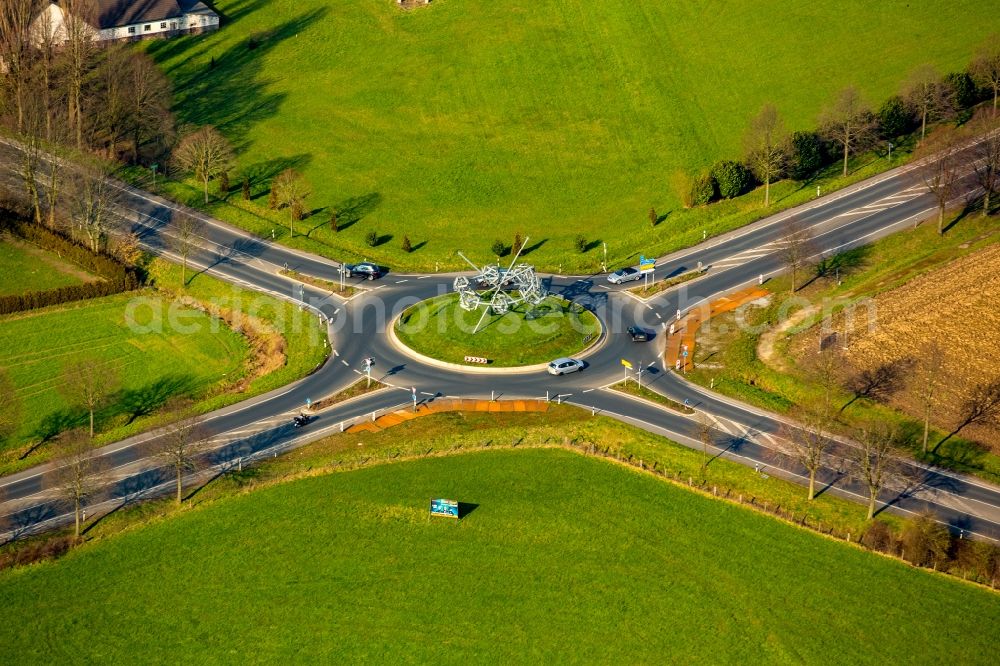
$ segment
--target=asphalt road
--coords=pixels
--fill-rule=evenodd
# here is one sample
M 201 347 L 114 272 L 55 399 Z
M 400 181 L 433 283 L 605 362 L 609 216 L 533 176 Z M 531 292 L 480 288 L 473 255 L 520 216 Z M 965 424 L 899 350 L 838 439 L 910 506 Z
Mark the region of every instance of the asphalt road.
M 451 290 L 455 275 L 389 274 L 375 282 L 350 280 L 361 292 L 347 300 L 278 275 L 283 267 L 331 281 L 339 280 L 339 263 L 274 244 L 134 188 L 122 185 L 121 216 L 151 250 L 171 257 L 172 220 L 179 209 L 206 221 L 199 248 L 188 260 L 192 266 L 242 286 L 300 303 L 305 314 L 326 320 L 332 353 L 308 378 L 208 415 L 202 427 L 215 446 L 203 462 L 217 471 L 307 443 L 371 415 L 409 404 L 413 388 L 421 401 L 443 396 L 474 398 L 548 397 L 613 417 L 697 448 L 695 419 L 605 388 L 622 379 L 622 357 L 644 368 L 643 381 L 649 388 L 711 415 L 714 425 L 715 454 L 803 483 L 803 470 L 774 453 L 774 439 L 787 424 L 782 417 L 718 396 L 661 367 L 662 337 L 674 315 L 783 270 L 780 249 L 786 221 L 793 216 L 810 228 L 824 257 L 869 242 L 931 216 L 935 203 L 910 166 L 893 171 L 658 260 L 656 277 L 670 277 L 700 266 L 708 268 L 704 277 L 644 301 L 626 291 L 630 285 L 611 286 L 604 276 L 543 276 L 546 289 L 593 310 L 603 322 L 606 334 L 581 373 L 556 378 L 542 372 L 511 374 L 495 371 L 465 371 L 426 364 L 394 346 L 385 332 L 398 314 L 414 303 Z M 1000 489 L 963 475 L 910 462 L 905 470 L 906 486 L 889 488 L 879 497 L 887 510 L 903 514 L 928 510 L 953 529 L 986 539 L 1000 540 Z M 152 456 L 159 434 L 154 432 L 123 440 L 98 451 L 110 481 L 102 509 L 166 490 L 171 477 Z M 67 522 L 72 516 L 50 489 L 51 463 L 0 479 L 1 511 L 15 534 L 29 533 Z M 358 378 L 364 357 L 375 357 L 374 377 L 389 387 L 322 411 L 305 429 L 292 428 L 290 417 L 312 402 L 347 387 Z M 863 500 L 863 491 L 839 470 L 829 469 L 819 479 L 825 491 Z M 655 330 L 658 335 L 649 343 L 633 343 L 624 331 L 632 324 Z M 0 143 L 0 165 L 16 165 L 13 146 Z M 971 174 L 963 182 L 963 197 L 975 190 Z

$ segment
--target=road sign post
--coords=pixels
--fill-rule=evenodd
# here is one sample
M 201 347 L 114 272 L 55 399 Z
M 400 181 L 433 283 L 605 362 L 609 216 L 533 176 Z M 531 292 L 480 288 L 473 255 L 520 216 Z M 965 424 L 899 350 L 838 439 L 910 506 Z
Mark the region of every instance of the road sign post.
M 371 388 L 370 387 L 371 379 L 371 369 L 374 363 L 374 357 L 367 357 L 364 361 L 364 368 L 367 380 L 367 387 Z
M 412 386 L 411 390 L 413 407 L 413 411 L 416 412 L 417 408 L 417 395 L 416 388 Z
M 633 368 L 632 363 L 627 360 L 623 358 L 621 361 L 622 366 L 624 366 L 624 381 L 627 386 L 628 374 L 628 370 Z

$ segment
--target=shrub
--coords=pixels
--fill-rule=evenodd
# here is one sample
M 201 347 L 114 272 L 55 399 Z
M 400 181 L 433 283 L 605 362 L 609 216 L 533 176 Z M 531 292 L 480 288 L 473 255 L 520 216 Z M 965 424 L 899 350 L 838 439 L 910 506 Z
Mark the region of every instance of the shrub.
M 968 109 L 975 105 L 979 100 L 979 91 L 971 76 L 967 72 L 949 73 L 945 78 L 945 82 L 949 88 L 956 106 L 960 109 Z
M 948 560 L 951 537 L 946 527 L 935 520 L 933 516 L 926 514 L 921 514 L 907 524 L 901 536 L 902 552 L 903 558 L 915 565 L 937 567 Z
M 331 231 L 335 233 L 339 231 L 338 220 L 338 215 L 336 211 L 331 213 L 329 221 L 329 226 Z
M 511 250 L 512 253 L 515 254 L 519 253 L 522 249 L 524 245 L 524 240 L 522 235 L 520 232 L 516 232 L 514 237 L 514 241 Z
M 889 139 L 901 136 L 910 132 L 916 127 L 915 115 L 912 110 L 898 94 L 887 99 L 878 112 L 878 118 L 881 134 L 884 138 Z
M 587 249 L 587 242 L 584 236 L 580 235 L 577 235 L 574 240 L 574 245 L 576 249 L 580 253 L 584 253 Z
M 658 216 L 655 208 L 651 207 L 648 214 L 648 218 L 650 221 L 651 226 L 655 227 L 658 219 Z
M 278 199 L 278 189 L 272 185 L 271 189 L 270 187 L 268 202 L 268 208 L 271 210 L 277 210 L 279 204 Z
M 219 193 L 224 196 L 230 191 L 230 183 L 229 176 L 227 171 L 222 171 L 219 176 L 218 189 L 219 187 Z
M 861 538 L 861 544 L 872 550 L 888 553 L 895 550 L 895 538 L 891 528 L 885 523 L 879 520 L 875 520 L 869 524 Z
M 791 138 L 791 154 L 789 162 L 789 176 L 796 180 L 806 180 L 815 174 L 823 165 L 826 159 L 822 141 L 817 133 L 800 131 L 793 134 Z
M 408 236 L 404 235 L 401 246 L 402 251 L 406 253 L 411 253 L 413 250 L 411 242 Z
M 492 244 L 491 249 L 492 253 L 499 258 L 506 255 L 507 251 L 506 246 L 501 239 L 496 239 Z
M 16 566 L 22 566 L 60 557 L 70 550 L 76 543 L 82 543 L 83 540 L 72 536 L 57 536 L 38 541 L 34 541 L 27 544 L 7 551 L 0 556 L 0 570 Z
M 715 181 L 719 196 L 728 199 L 734 198 L 748 192 L 752 187 L 754 180 L 751 172 L 744 164 L 730 160 L 725 160 L 717 163 L 712 167 L 711 176 Z
M 372 230 L 367 233 L 365 237 L 366 244 L 371 247 L 374 247 L 378 245 L 379 237 L 376 231 Z
M 296 200 L 291 203 L 290 210 L 291 217 L 295 220 L 302 220 L 305 216 L 303 206 L 301 201 Z
M 714 178 L 709 174 L 703 174 L 692 180 L 689 198 L 692 206 L 699 206 L 707 204 L 713 200 L 716 196 L 716 183 Z
M 250 183 L 249 179 L 245 178 L 242 183 L 242 199 L 245 201 L 249 201 L 251 198 L 251 190 Z

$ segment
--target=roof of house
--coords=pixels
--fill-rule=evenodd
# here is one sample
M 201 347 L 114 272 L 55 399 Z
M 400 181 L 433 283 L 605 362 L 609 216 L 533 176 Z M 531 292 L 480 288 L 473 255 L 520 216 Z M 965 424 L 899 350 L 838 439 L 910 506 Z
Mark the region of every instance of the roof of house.
M 210 11 L 206 5 L 199 0 L 97 0 L 97 27 L 102 29 L 180 17 L 189 13 Z

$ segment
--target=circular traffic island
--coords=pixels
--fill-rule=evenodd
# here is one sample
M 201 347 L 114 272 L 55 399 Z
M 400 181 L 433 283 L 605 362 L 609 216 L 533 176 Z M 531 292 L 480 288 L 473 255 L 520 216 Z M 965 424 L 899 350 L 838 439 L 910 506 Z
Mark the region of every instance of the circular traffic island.
M 595 345 L 600 338 L 602 324 L 595 315 L 579 305 L 554 296 L 547 297 L 537 306 L 521 303 L 500 316 L 480 309 L 468 311 L 461 307 L 458 293 L 452 293 L 418 303 L 404 311 L 394 324 L 394 333 L 399 343 L 418 354 L 441 362 L 470 366 L 510 368 L 543 364 L 560 357 L 577 355 Z

